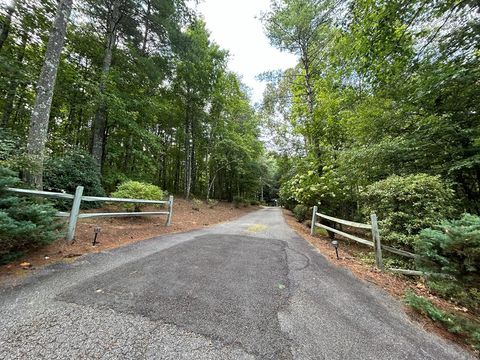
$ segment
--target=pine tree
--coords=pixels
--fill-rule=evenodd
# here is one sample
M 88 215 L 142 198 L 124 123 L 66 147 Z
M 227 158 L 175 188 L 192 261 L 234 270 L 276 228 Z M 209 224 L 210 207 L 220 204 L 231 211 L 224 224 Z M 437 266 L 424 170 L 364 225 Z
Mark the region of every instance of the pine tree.
M 0 168 L 0 263 L 6 262 L 20 255 L 25 251 L 31 248 L 50 243 L 59 237 L 58 229 L 62 226 L 59 222 L 55 221 L 55 215 L 56 211 L 50 204 L 43 202 L 38 202 L 31 198 L 20 197 L 6 190 L 7 187 L 12 187 L 19 183 L 19 179 L 14 172 L 1 166 Z

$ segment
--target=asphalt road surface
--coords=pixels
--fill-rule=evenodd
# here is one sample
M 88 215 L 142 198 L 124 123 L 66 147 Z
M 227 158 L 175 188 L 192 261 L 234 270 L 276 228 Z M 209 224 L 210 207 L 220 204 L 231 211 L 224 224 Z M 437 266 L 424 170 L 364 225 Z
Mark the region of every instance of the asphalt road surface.
M 350 273 L 331 264 L 286 225 L 279 208 L 269 208 L 254 212 L 234 221 L 208 228 L 180 234 L 167 235 L 102 253 L 87 255 L 72 264 L 50 266 L 30 276 L 19 284 L 0 287 L 0 359 L 282 359 L 324 359 L 328 360 L 365 359 L 432 359 L 437 360 L 474 359 L 460 348 L 426 331 L 408 319 L 399 303 L 375 286 L 354 278 Z

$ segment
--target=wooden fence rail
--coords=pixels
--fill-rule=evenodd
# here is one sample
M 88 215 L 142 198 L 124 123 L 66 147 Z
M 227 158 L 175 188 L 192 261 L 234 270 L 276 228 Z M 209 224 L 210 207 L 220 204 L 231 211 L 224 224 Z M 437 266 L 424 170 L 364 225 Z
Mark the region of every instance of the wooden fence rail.
M 402 256 L 414 259 L 418 258 L 416 254 L 389 246 L 381 244 L 379 231 L 376 214 L 371 214 L 371 224 L 366 224 L 354 222 L 326 215 L 318 212 L 318 207 L 314 206 L 312 215 L 311 234 L 314 235 L 315 231 L 315 227 L 319 227 L 344 237 L 374 248 L 375 250 L 376 267 L 382 271 L 384 270 L 382 250 Z M 356 228 L 371 230 L 373 241 L 367 240 L 351 234 L 317 222 L 318 217 L 337 223 Z M 429 274 L 419 271 L 406 269 L 390 268 L 390 271 L 406 275 L 423 276 L 428 276 L 432 275 L 439 276 L 448 276 L 443 274 Z
M 56 217 L 69 217 L 66 239 L 69 242 L 74 241 L 77 222 L 79 218 L 108 217 L 146 216 L 159 215 L 167 215 L 166 226 L 170 226 L 171 224 L 173 212 L 173 196 L 169 196 L 169 200 L 158 200 L 135 199 L 115 198 L 88 196 L 83 196 L 83 186 L 78 186 L 74 195 L 63 193 L 14 188 L 7 188 L 7 190 L 19 194 L 73 200 L 70 213 L 64 212 L 57 212 Z M 80 206 L 82 201 L 93 202 L 91 201 L 108 202 L 139 203 L 142 204 L 164 204 L 168 206 L 168 211 L 150 212 L 128 212 L 106 213 L 80 213 Z
M 376 263 L 377 268 L 383 271 L 384 269 L 381 244 L 376 215 L 374 214 L 371 215 L 371 224 L 366 224 L 354 222 L 326 215 L 318 212 L 318 207 L 314 205 L 312 217 L 311 234 L 313 235 L 315 231 L 315 227 L 319 227 L 340 235 L 347 238 L 366 245 L 374 247 Z M 322 224 L 317 221 L 317 217 L 323 218 L 331 221 L 352 227 L 371 230 L 372 236 L 372 241 L 367 240 Z

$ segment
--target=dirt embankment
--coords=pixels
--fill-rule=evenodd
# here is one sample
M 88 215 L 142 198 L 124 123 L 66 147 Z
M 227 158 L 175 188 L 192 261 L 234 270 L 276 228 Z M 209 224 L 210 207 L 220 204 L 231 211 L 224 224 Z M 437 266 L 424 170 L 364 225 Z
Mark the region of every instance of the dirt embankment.
M 181 232 L 204 227 L 231 220 L 258 209 L 258 207 L 247 207 L 235 208 L 231 203 L 220 202 L 212 208 L 203 203 L 198 210 L 193 210 L 191 201 L 175 198 L 173 211 L 172 226 L 165 227 L 166 216 L 127 217 L 113 218 L 102 218 L 82 219 L 78 221 L 75 241 L 71 244 L 67 244 L 63 238 L 58 240 L 51 244 L 31 251 L 10 264 L 0 266 L 0 280 L 17 276 L 21 276 L 36 268 L 58 262 L 66 262 L 71 261 L 77 257 L 87 253 L 98 252 L 165 234 Z M 99 209 L 91 210 L 86 212 L 120 212 L 125 210 L 116 205 L 108 205 Z M 95 227 L 100 227 L 101 231 L 97 239 L 99 243 L 93 246 L 94 233 Z M 148 207 L 142 211 L 159 211 L 158 208 Z

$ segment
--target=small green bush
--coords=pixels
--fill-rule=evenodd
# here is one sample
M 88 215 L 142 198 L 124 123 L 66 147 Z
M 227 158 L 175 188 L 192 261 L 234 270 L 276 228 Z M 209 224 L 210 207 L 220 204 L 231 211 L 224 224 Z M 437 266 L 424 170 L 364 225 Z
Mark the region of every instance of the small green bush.
M 453 192 L 439 177 L 422 174 L 417 174 L 404 177 L 394 175 L 368 186 L 362 194 L 363 206 L 362 212 L 367 219 L 371 213 L 376 213 L 379 220 L 379 224 L 382 240 L 385 244 L 396 245 L 411 250 L 421 230 L 436 224 L 442 219 L 454 216 L 454 203 Z
M 118 186 L 117 191 L 111 194 L 111 197 L 118 198 L 138 199 L 151 200 L 162 200 L 164 194 L 162 190 L 157 186 L 150 184 L 140 182 L 136 181 L 128 181 Z M 124 207 L 128 210 L 134 209 L 134 211 L 139 212 L 145 204 L 137 203 L 124 203 Z
M 234 196 L 233 199 L 233 204 L 235 208 L 239 208 L 244 202 L 245 204 L 245 201 L 243 197 L 239 196 Z
M 6 187 L 15 187 L 20 181 L 15 173 L 3 167 L 0 167 L 0 263 L 11 261 L 20 256 L 27 250 L 52 242 L 62 235 L 57 230 L 63 226 L 55 217 L 56 209 L 48 203 L 41 199 L 37 199 L 30 197 L 20 197 L 12 193 L 5 190 Z
M 210 208 L 212 209 L 218 205 L 218 201 L 213 199 L 209 199 L 208 202 L 209 209 Z
M 415 251 L 419 256 L 416 264 L 422 271 L 452 275 L 455 280 L 451 279 L 433 278 L 429 283 L 431 290 L 445 297 L 454 299 L 464 305 L 480 311 L 480 216 L 464 214 L 460 220 L 444 221 L 434 227 L 423 230 L 415 243 Z
M 476 350 L 480 350 L 480 323 L 476 322 L 465 317 L 448 313 L 438 308 L 424 297 L 418 296 L 411 291 L 408 291 L 405 295 L 405 302 L 415 310 L 420 313 L 427 316 L 434 321 L 439 323 L 446 328 L 449 332 L 465 336 L 467 342 Z
M 299 204 L 300 205 L 295 206 L 294 210 L 293 211 L 295 218 L 300 222 L 301 222 L 305 221 L 308 217 L 309 213 L 309 209 L 307 206 Z
M 106 196 L 102 187 L 101 180 L 101 174 L 92 157 L 84 152 L 72 152 L 62 157 L 57 157 L 48 159 L 45 164 L 44 177 L 44 187 L 45 191 L 64 192 L 74 194 L 77 186 L 83 186 L 84 190 L 83 194 L 87 196 Z M 71 208 L 71 201 L 59 200 L 56 206 L 61 209 L 67 210 Z M 82 202 L 82 208 L 100 207 L 101 203 L 93 202 Z
M 197 199 L 194 198 L 192 201 L 192 209 L 198 211 L 200 210 L 201 206 L 204 203 L 201 200 Z

